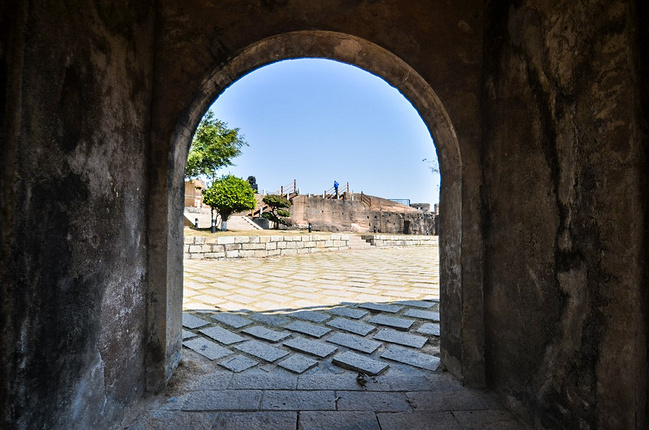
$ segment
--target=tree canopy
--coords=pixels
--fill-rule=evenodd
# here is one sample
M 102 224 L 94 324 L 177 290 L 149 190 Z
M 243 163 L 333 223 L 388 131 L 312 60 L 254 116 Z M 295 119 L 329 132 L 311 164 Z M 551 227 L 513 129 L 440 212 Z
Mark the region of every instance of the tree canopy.
M 241 154 L 241 147 L 247 144 L 243 136 L 241 136 L 239 128 L 229 129 L 226 123 L 215 118 L 212 112 L 208 111 L 201 121 L 194 135 L 188 156 L 186 171 L 186 176 L 193 178 L 203 175 L 209 176 L 213 182 L 216 178 L 216 172 L 223 167 L 234 165 L 231 160 Z
M 224 223 L 234 213 L 254 209 L 256 205 L 256 201 L 254 192 L 247 181 L 236 177 L 232 175 L 228 175 L 217 180 L 207 189 L 203 192 L 203 202 L 219 213 Z
M 288 219 L 290 212 L 286 209 L 291 207 L 290 201 L 283 196 L 277 195 L 267 195 L 263 197 L 263 202 L 270 207 L 270 212 L 263 212 L 262 217 L 274 222 L 277 229 L 278 229 L 280 224 L 286 225 L 290 224 Z

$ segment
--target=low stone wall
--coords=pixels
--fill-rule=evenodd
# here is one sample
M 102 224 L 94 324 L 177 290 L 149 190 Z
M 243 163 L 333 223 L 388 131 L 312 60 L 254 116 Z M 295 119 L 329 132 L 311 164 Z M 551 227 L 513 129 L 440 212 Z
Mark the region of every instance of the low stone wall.
M 301 235 L 243 236 L 228 236 L 206 237 L 197 236 L 185 237 L 184 246 L 184 259 L 216 259 L 277 256 L 303 254 L 325 251 L 333 251 L 349 249 L 349 235 L 339 234 L 324 235 L 320 234 L 307 234 Z
M 378 247 L 427 246 L 434 246 L 438 245 L 438 236 L 399 235 L 373 234 L 369 234 L 360 236 L 372 245 Z

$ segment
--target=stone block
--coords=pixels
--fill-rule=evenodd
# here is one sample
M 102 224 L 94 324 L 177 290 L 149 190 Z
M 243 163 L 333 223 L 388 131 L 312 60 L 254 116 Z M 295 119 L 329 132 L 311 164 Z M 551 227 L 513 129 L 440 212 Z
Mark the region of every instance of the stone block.
M 428 411 L 423 412 L 417 411 L 412 412 L 380 413 L 376 414 L 382 429 L 390 429 L 413 430 L 423 429 L 432 430 L 461 430 L 468 427 L 461 427 L 451 412 L 445 411 L 432 412 Z M 492 427 L 495 429 L 498 427 Z
M 372 412 L 368 411 L 304 411 L 300 413 L 299 423 L 300 425 L 300 430 L 344 429 L 349 430 L 380 430 L 376 415 Z M 385 429 L 397 427 L 382 427 Z
M 265 243 L 265 249 L 268 250 L 274 250 L 278 248 L 278 244 L 275 242 L 269 242 Z
M 217 242 L 219 244 L 233 244 L 235 243 L 234 238 L 233 236 L 225 236 L 221 237 L 218 237 Z
M 190 393 L 182 409 L 185 411 L 220 411 L 229 410 L 244 411 L 248 410 L 251 411 L 258 410 L 261 402 L 262 392 L 258 390 L 224 390 L 220 391 L 195 391 Z
M 240 256 L 240 252 L 242 251 L 236 250 L 225 251 L 226 257 L 227 258 L 237 258 Z
M 361 410 L 379 412 L 387 412 L 412 411 L 404 392 L 382 392 L 360 391 L 337 391 L 338 398 L 337 405 L 337 410 Z
M 297 384 L 297 376 L 283 372 L 268 372 L 260 369 L 256 369 L 249 372 L 235 375 L 229 381 L 228 389 L 251 389 L 274 390 L 292 390 L 296 388 Z
M 281 241 L 280 241 L 276 243 L 276 248 L 279 249 L 286 249 L 287 247 L 287 242 Z
M 434 306 L 435 304 L 434 302 L 417 300 L 407 300 L 403 301 L 399 301 L 395 303 L 407 306 L 411 306 L 419 308 L 428 309 Z
M 252 319 L 258 322 L 276 327 L 281 327 L 287 324 L 292 321 L 290 319 L 280 315 L 273 314 L 256 313 L 248 316 Z
M 435 321 L 440 321 L 440 317 L 439 312 L 420 310 L 422 309 L 409 309 L 403 314 L 406 316 Z
M 299 311 L 287 315 L 291 316 L 291 317 L 312 322 L 319 323 L 323 322 L 331 318 L 329 315 L 320 312 L 312 311 Z
M 206 243 L 206 238 L 204 237 L 200 237 L 196 236 L 194 240 L 194 244 L 201 245 Z
M 381 329 L 374 335 L 374 339 L 406 346 L 416 348 L 422 348 L 426 342 L 428 338 L 421 336 L 419 336 L 405 332 L 388 329 Z
M 429 335 L 440 336 L 440 327 L 439 323 L 423 323 L 416 331 L 420 333 Z
M 440 359 L 434 356 L 398 346 L 394 345 L 390 345 L 381 355 L 381 357 L 387 359 L 420 368 L 433 371 L 437 370 L 440 363 Z
M 278 363 L 278 367 L 279 366 L 292 372 L 299 374 L 318 365 L 318 361 L 315 360 L 300 354 L 293 354 L 286 359 Z
M 202 251 L 202 246 L 200 245 L 190 245 L 189 248 L 189 252 L 192 253 L 201 253 Z
M 287 430 L 295 430 L 297 426 L 297 417 L 298 413 L 294 411 L 257 411 L 253 412 L 219 412 L 214 414 L 212 427 L 204 427 L 219 430 L 235 430 L 258 429 Z M 194 429 L 200 427 L 177 427 L 179 428 Z
M 378 375 L 387 369 L 389 365 L 380 361 L 369 358 L 350 351 L 348 351 L 334 356 L 332 362 L 336 365 L 359 372 L 362 372 L 368 375 Z
M 285 339 L 291 336 L 291 334 L 287 332 L 283 331 L 281 332 L 272 330 L 262 326 L 254 326 L 242 330 L 242 333 L 248 334 L 257 338 L 271 342 L 275 343 Z
M 346 307 L 340 307 L 334 308 L 328 310 L 329 313 L 335 315 L 354 319 L 358 319 L 362 318 L 368 314 L 368 312 L 363 310 Z
M 212 245 L 208 244 L 200 245 L 201 251 L 199 252 L 206 253 L 212 252 Z
M 456 411 L 461 410 L 465 411 L 482 410 L 487 409 L 486 405 L 482 402 L 480 397 L 477 393 L 464 389 L 462 390 L 445 390 L 406 392 L 406 395 L 414 409 L 422 411 L 428 410 L 441 411 Z
M 198 337 L 183 342 L 183 346 L 184 346 L 202 355 L 211 360 L 215 360 L 233 354 L 231 350 L 220 346 L 214 342 L 208 340 L 200 337 Z
M 331 391 L 266 391 L 262 400 L 261 409 L 266 410 L 293 410 L 297 411 L 320 410 L 335 410 L 335 393 Z
M 236 355 L 231 358 L 227 358 L 218 363 L 219 365 L 236 373 L 246 370 L 259 364 L 258 362 L 242 355 Z
M 182 326 L 191 329 L 193 329 L 205 326 L 209 324 L 209 322 L 193 315 L 186 313 L 182 313 Z
M 403 306 L 375 303 L 363 303 L 358 305 L 359 308 L 367 309 L 373 311 L 380 312 L 397 313 L 403 309 Z
M 244 327 L 252 323 L 253 321 L 240 315 L 235 314 L 231 313 L 218 313 L 211 315 L 211 318 L 236 329 Z
M 323 336 L 332 330 L 330 329 L 305 322 L 299 321 L 295 321 L 285 326 L 286 329 L 297 332 L 309 335 L 314 337 L 319 338 Z
M 329 356 L 337 350 L 337 347 L 332 346 L 322 342 L 305 339 L 300 337 L 295 337 L 297 338 L 290 339 L 284 342 L 283 344 L 291 349 L 306 353 L 322 358 Z
M 199 330 L 200 332 L 224 345 L 228 345 L 245 341 L 247 339 L 237 334 L 223 328 L 216 326 L 210 327 Z
M 336 318 L 326 323 L 327 325 L 350 332 L 364 336 L 375 330 L 375 327 L 369 324 L 363 322 L 350 320 L 345 318 Z
M 392 317 L 383 315 L 377 315 L 367 320 L 369 322 L 380 325 L 386 326 L 403 330 L 408 330 L 412 325 L 415 321 L 414 320 L 396 317 Z
M 236 243 L 245 244 L 250 242 L 250 237 L 246 236 L 235 236 L 234 239 L 234 243 Z
M 182 339 L 185 340 L 193 338 L 198 336 L 198 335 L 188 330 L 182 329 Z
M 234 347 L 242 352 L 243 352 L 269 362 L 273 362 L 289 354 L 287 351 L 280 349 L 259 341 L 251 340 L 237 345 Z
M 382 345 L 381 342 L 374 341 L 363 337 L 345 333 L 335 333 L 328 338 L 327 337 L 327 342 L 333 343 L 342 346 L 362 352 L 370 354 L 377 350 Z

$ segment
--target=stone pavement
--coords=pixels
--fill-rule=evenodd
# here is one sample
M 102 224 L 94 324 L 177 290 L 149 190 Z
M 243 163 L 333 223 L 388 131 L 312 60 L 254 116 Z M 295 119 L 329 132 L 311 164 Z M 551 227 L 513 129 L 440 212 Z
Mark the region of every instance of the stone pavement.
M 436 247 L 386 248 L 256 259 L 185 261 L 185 288 L 183 322 L 183 359 L 166 393 L 148 405 L 125 428 L 285 429 L 467 429 L 472 428 L 511 429 L 527 428 L 505 410 L 491 394 L 484 390 L 466 389 L 439 368 L 439 303 L 438 252 Z

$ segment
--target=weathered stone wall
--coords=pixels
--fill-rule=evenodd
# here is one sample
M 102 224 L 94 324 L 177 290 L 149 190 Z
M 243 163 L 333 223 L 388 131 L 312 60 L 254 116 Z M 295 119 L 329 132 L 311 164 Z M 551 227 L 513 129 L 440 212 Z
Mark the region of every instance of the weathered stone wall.
M 2 43 L 0 69 L 3 132 L 0 147 L 2 262 L 0 266 L 1 310 L 0 379 L 2 386 L 0 428 L 104 428 L 144 391 L 144 355 L 146 300 L 146 181 L 149 114 L 152 87 L 153 15 L 150 3 L 70 1 L 57 3 L 35 2 L 2 2 Z
M 184 257 L 188 259 L 216 259 L 281 256 L 303 254 L 326 251 L 335 251 L 349 249 L 349 235 L 339 234 L 308 234 L 304 235 L 241 236 L 203 237 L 197 236 L 185 237 L 184 246 Z
M 558 428 L 646 429 L 647 364 L 646 203 L 646 138 L 641 133 L 644 120 L 638 110 L 640 76 L 634 65 L 637 22 L 633 2 L 592 0 L 580 2 L 491 2 L 486 37 L 487 61 L 484 92 L 484 153 L 486 250 L 485 255 L 485 306 L 487 375 L 489 385 L 499 391 L 510 406 L 539 428 Z
M 438 246 L 438 236 L 419 236 L 395 235 L 375 234 L 373 235 L 362 235 L 361 237 L 372 245 L 378 247 L 399 247 L 422 246 Z
M 435 220 L 433 214 L 425 214 L 420 210 L 397 204 L 386 199 L 366 196 L 375 203 L 374 209 L 361 202 L 361 194 L 354 194 L 348 193 L 344 199 L 328 199 L 318 196 L 299 195 L 292 199 L 291 215 L 290 220 L 297 226 L 304 229 L 311 223 L 313 228 L 318 231 L 332 231 L 373 232 L 375 226 L 378 232 L 397 234 L 403 234 L 407 228 L 409 234 L 430 234 L 434 233 Z

